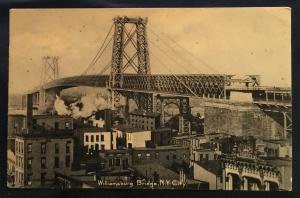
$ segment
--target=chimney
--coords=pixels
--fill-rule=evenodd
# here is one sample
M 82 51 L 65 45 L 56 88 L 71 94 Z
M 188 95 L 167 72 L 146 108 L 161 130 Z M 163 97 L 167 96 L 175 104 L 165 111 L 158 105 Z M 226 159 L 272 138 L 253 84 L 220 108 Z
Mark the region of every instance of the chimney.
M 104 109 L 104 127 L 105 131 L 111 131 L 112 129 L 112 114 L 111 109 Z
M 28 132 L 31 132 L 33 127 L 32 125 L 33 123 L 33 112 L 32 108 L 33 110 L 32 94 L 27 94 L 26 97 L 26 117 L 27 123 L 26 121 L 26 126 L 28 130 Z

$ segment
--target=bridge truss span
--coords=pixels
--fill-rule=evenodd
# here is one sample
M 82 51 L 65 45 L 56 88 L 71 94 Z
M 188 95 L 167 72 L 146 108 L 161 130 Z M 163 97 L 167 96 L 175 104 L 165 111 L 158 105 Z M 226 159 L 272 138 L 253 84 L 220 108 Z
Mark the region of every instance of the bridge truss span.
M 189 75 L 153 75 L 145 75 L 127 74 L 123 76 L 123 82 L 121 88 L 125 90 L 135 90 L 155 92 L 160 93 L 166 93 L 178 95 L 189 96 L 194 96 L 206 98 L 225 98 L 225 84 L 227 77 L 226 75 L 203 75 L 199 74 Z

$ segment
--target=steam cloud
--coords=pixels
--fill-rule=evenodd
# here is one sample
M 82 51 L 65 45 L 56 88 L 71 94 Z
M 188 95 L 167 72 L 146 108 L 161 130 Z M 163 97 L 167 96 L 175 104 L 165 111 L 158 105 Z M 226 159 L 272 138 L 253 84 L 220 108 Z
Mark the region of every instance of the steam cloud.
M 88 94 L 90 95 L 83 96 L 80 100 L 73 103 L 69 106 L 69 107 L 65 105 L 64 101 L 58 96 L 56 96 L 56 100 L 54 104 L 55 111 L 56 111 L 58 115 L 70 115 L 74 118 L 86 118 L 90 116 L 95 112 L 98 110 L 102 110 L 108 108 L 109 108 L 109 106 L 107 102 L 104 98 L 100 97 L 95 94 Z M 99 126 L 103 125 L 100 120 L 98 124 L 98 126 Z M 91 119 L 95 120 L 95 119 L 94 115 Z
M 56 111 L 58 114 L 59 115 L 70 115 L 71 113 L 71 112 L 65 104 L 63 100 L 57 95 L 56 94 L 56 99 L 54 103 L 54 107 Z

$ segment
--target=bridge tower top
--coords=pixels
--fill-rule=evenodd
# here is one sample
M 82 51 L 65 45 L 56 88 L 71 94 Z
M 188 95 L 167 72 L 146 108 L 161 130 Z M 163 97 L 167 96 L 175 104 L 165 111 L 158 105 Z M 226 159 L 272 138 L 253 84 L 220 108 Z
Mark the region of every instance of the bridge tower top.
M 42 68 L 41 79 L 40 84 L 41 86 L 51 81 L 55 80 L 59 78 L 59 67 L 58 63 L 59 57 L 55 56 L 45 56 L 42 58 L 43 62 Z
M 135 73 L 143 75 L 150 74 L 149 55 L 149 51 L 147 39 L 146 30 L 147 18 L 144 19 L 139 17 L 138 18 L 122 17 L 117 17 L 113 19 L 114 23 L 114 33 L 113 37 L 114 41 L 113 44 L 112 61 L 112 65 L 110 79 L 110 87 L 115 88 L 121 87 L 122 83 L 122 74 L 129 68 L 133 69 Z M 134 50 L 127 50 L 131 44 Z

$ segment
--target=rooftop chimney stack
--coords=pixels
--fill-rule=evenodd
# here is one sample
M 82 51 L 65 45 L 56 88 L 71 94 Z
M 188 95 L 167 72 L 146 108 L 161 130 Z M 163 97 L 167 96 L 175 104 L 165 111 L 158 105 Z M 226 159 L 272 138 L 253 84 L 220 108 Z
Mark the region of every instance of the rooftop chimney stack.
M 33 110 L 32 94 L 27 94 L 26 97 L 26 121 L 27 119 L 26 125 L 27 125 L 26 127 L 29 133 L 30 131 L 31 133 L 33 126 L 32 126 L 33 124 L 33 112 L 32 108 Z
M 112 129 L 112 114 L 111 109 L 104 109 L 104 127 L 105 131 L 111 131 Z

